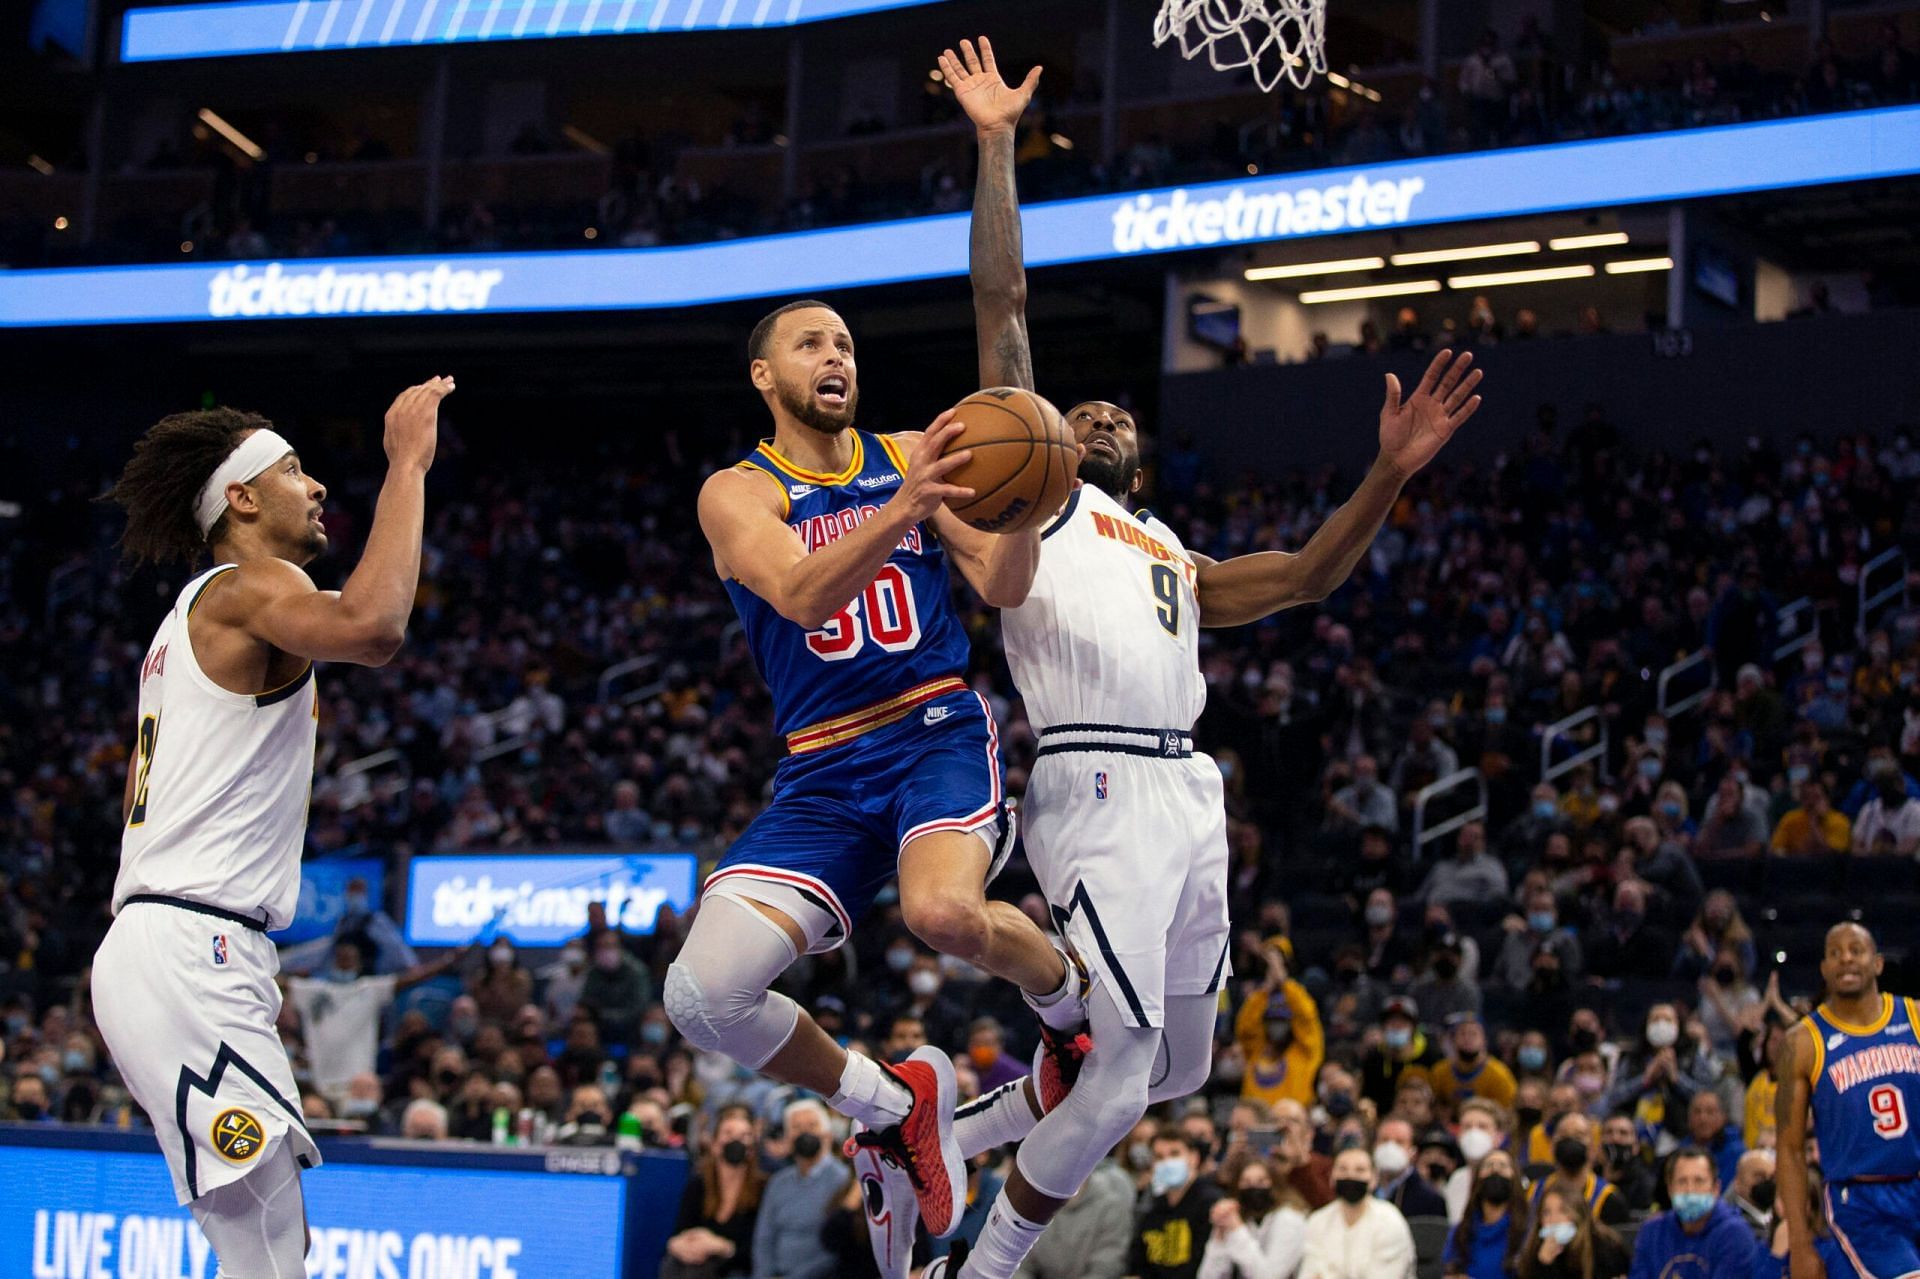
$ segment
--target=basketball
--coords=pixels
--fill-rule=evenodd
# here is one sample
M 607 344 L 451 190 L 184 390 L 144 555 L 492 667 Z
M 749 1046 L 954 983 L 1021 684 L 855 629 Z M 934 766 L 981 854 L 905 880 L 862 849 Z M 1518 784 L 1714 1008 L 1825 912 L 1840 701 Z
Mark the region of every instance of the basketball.
M 963 505 L 948 504 L 954 513 L 979 530 L 1005 534 L 1025 529 L 1053 515 L 1068 498 L 1077 468 L 1078 449 L 1059 412 L 1048 400 L 1023 389 L 1003 387 L 978 391 L 956 405 L 956 415 L 966 429 L 948 447 L 948 451 L 971 450 L 969 461 L 945 477 L 948 483 L 973 490 L 975 496 Z

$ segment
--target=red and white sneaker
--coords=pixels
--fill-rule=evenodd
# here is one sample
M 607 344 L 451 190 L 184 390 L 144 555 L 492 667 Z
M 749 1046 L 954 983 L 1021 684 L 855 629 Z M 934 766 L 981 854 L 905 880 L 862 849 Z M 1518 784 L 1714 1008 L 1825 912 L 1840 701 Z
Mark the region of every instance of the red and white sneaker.
M 966 1194 L 966 1167 L 952 1126 L 957 1097 L 957 1083 L 951 1060 L 935 1047 L 918 1048 L 901 1066 L 881 1065 L 911 1092 L 914 1101 L 903 1122 L 887 1129 L 857 1132 L 846 1144 L 850 1156 L 867 1149 L 876 1153 L 882 1163 L 898 1169 L 912 1188 L 920 1219 L 934 1238 L 946 1238 L 957 1228 Z
M 932 1261 L 921 1273 L 921 1279 L 953 1279 L 961 1274 L 970 1251 L 965 1241 L 956 1241 L 949 1253 Z
M 1085 1059 L 1092 1047 L 1091 1037 L 1084 1031 L 1073 1034 L 1056 1030 L 1042 1022 L 1040 1028 L 1040 1036 L 1032 1062 L 1032 1072 L 1042 1111 L 1049 1114 L 1066 1098 L 1076 1082 Z
M 861 1144 L 860 1137 L 869 1130 L 858 1121 L 854 1121 L 847 1149 L 860 1185 L 870 1244 L 880 1279 L 909 1279 L 915 1233 L 919 1216 L 915 1190 L 904 1170 L 882 1156 L 877 1148 Z

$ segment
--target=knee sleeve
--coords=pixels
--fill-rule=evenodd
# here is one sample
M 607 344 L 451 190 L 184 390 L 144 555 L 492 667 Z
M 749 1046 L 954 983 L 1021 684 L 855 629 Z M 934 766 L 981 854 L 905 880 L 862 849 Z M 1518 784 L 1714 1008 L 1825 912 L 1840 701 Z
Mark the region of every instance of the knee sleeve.
M 1164 1017 L 1165 1029 L 1149 1087 L 1149 1105 L 1193 1095 L 1204 1087 L 1211 1072 L 1214 1022 L 1218 1007 L 1217 997 L 1210 995 L 1170 996 L 1166 1001 Z
M 1088 1006 L 1094 1045 L 1068 1098 L 1042 1119 L 1019 1149 L 1016 1160 L 1028 1183 L 1041 1193 L 1056 1199 L 1070 1199 L 1101 1159 L 1139 1122 L 1149 1103 L 1149 1091 L 1162 1033 L 1158 1030 L 1130 1025 L 1104 987 L 1096 987 Z
M 706 901 L 677 959 L 668 969 L 663 992 L 664 1006 L 672 1023 L 691 1044 L 702 1050 L 723 1052 L 740 1064 L 757 1071 L 788 1042 L 797 1024 L 799 1007 L 786 996 L 769 990 L 770 983 L 795 959 L 792 943 L 779 931 L 760 922 L 758 913 L 725 897 Z
M 218 1263 L 217 1279 L 305 1279 L 306 1221 L 298 1164 L 285 1140 L 279 1140 L 260 1159 L 260 1163 L 244 1177 L 214 1190 L 192 1202 L 192 1213 L 210 1243 Z

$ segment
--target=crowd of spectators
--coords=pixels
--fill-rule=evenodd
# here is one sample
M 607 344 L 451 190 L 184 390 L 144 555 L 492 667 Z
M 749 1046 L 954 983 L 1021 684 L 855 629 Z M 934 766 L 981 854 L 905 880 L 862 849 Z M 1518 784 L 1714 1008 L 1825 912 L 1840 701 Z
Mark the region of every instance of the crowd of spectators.
M 536 122 L 519 129 L 499 162 L 513 198 L 455 198 L 433 226 L 384 179 L 342 174 L 322 215 L 275 198 L 276 174 L 315 162 L 420 167 L 363 127 L 344 137 L 302 134 L 271 120 L 258 130 L 260 158 L 245 157 L 204 127 L 184 147 L 166 139 L 131 168 L 154 173 L 210 168 L 217 175 L 204 196 L 176 209 L 139 198 L 87 245 L 67 226 L 12 225 L 2 251 L 16 264 L 310 256 L 528 248 L 635 247 L 706 241 L 960 209 L 970 194 L 950 136 L 927 136 L 925 161 L 910 180 L 880 178 L 861 153 L 834 142 L 810 155 L 790 199 L 766 190 L 765 176 L 702 180 L 677 162 L 694 137 L 672 123 L 601 148 L 610 180 L 598 197 L 554 198 L 526 176 L 511 178 L 516 161 L 564 156 L 592 159 Z M 1843 56 L 1825 39 L 1798 72 L 1757 66 L 1738 37 L 1729 39 L 1718 54 L 1629 74 L 1603 58 L 1589 63 L 1553 42 L 1530 17 L 1510 43 L 1488 31 L 1457 67 L 1438 80 L 1389 80 L 1378 103 L 1322 82 L 1306 90 L 1280 90 L 1260 111 L 1192 118 L 1175 132 L 1123 133 L 1119 154 L 1107 159 L 1063 134 L 1059 113 L 1099 102 L 1097 87 L 1084 82 L 1036 103 L 1018 143 L 1023 193 L 1034 199 L 1497 147 L 1656 131 L 1910 102 L 1920 99 L 1920 62 L 1893 18 L 1883 24 L 1874 45 Z M 780 146 L 767 109 L 753 100 L 721 132 L 721 148 L 743 151 Z M 846 129 L 853 140 L 886 139 L 887 124 L 869 112 Z M 950 98 L 936 91 L 914 129 L 950 115 Z
M 1889 546 L 1920 553 L 1920 454 L 1905 431 L 1670 449 L 1657 430 L 1621 431 L 1596 404 L 1569 430 L 1547 408 L 1516 447 L 1488 464 L 1439 464 L 1410 488 L 1352 581 L 1323 607 L 1209 637 L 1201 655 L 1210 698 L 1197 732 L 1227 781 L 1235 948 L 1207 1093 L 1143 1124 L 1076 1198 L 1029 1265 L 1031 1276 L 1381 1276 L 1443 1247 L 1459 1274 L 1621 1274 L 1638 1220 L 1638 1247 L 1783 1248 L 1771 1210 L 1772 1045 L 1813 994 L 1817 937 L 1843 909 L 1833 885 L 1869 885 L 1867 912 L 1912 910 L 1920 836 L 1920 630 L 1899 609 L 1856 617 L 1862 566 Z M 688 519 L 706 457 L 670 434 L 654 452 L 501 468 L 455 439 L 434 484 L 420 603 L 405 651 L 384 670 L 327 669 L 308 855 L 653 843 L 715 856 L 759 809 L 778 753 L 766 696 Z M 281 1027 L 311 1120 L 400 1138 L 680 1147 L 697 1158 L 668 1263 L 679 1276 L 856 1274 L 864 1224 L 828 1114 L 677 1039 L 657 998 L 686 921 L 665 909 L 649 937 L 590 927 L 556 954 L 527 955 L 502 938 L 422 963 L 360 884 L 334 937 L 289 962 Z M 138 658 L 160 597 L 115 574 L 105 512 L 54 502 L 0 560 L 0 1119 L 139 1124 L 90 1020 L 86 963 L 105 928 Z M 965 1096 L 1025 1072 L 1034 1030 L 1009 989 L 918 945 L 885 898 L 844 949 L 801 961 L 782 981 L 833 1035 L 892 1058 L 931 1042 L 955 1054 Z M 1299 545 L 1346 491 L 1332 472 L 1227 484 L 1184 439 L 1152 457 L 1154 507 L 1194 549 L 1217 558 Z M 1002 723 L 1010 793 L 1022 792 L 1034 744 L 987 612 L 968 603 L 976 685 Z M 376 472 L 349 468 L 334 479 L 328 526 L 347 563 L 363 535 Z M 1543 728 L 1589 706 L 1599 710 L 1546 752 L 1594 757 L 1541 780 Z M 1417 801 L 1423 788 L 1468 769 L 1485 813 Z M 1663 716 L 1660 671 L 1701 651 L 1709 655 L 1665 694 L 1698 702 Z M 971 1169 L 982 1214 L 1005 1164 L 991 1153 Z M 78 593 L 44 591 L 49 537 L 71 552 L 53 564 Z M 1047 909 L 1015 864 L 1010 894 L 1040 921 Z M 636 655 L 652 664 L 621 681 L 601 672 Z M 343 768 L 389 749 L 385 770 Z

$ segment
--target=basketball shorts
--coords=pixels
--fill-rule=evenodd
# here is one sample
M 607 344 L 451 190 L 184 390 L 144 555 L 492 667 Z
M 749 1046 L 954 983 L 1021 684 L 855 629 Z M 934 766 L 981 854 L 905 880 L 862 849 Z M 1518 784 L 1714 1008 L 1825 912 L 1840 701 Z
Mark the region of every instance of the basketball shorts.
M 1827 1214 L 1835 1239 L 1861 1279 L 1906 1279 L 1920 1274 L 1920 1179 L 1886 1183 L 1848 1182 L 1825 1186 Z
M 318 1166 L 321 1157 L 304 1123 L 290 1063 L 274 1026 L 283 1001 L 274 980 L 279 968 L 277 950 L 266 934 L 229 917 L 155 902 L 130 902 L 122 906 L 94 958 L 91 983 L 97 1025 L 130 1092 L 148 1116 L 171 1171 L 178 1203 L 185 1204 L 247 1175 L 275 1142 L 285 1140 L 302 1167 Z
M 1223 787 L 1218 768 L 1208 756 L 1192 753 L 1190 737 L 1177 730 L 1054 727 L 1043 733 L 1022 809 L 1026 854 L 1060 930 L 1099 981 L 1105 981 L 1134 1025 L 1162 1028 L 1166 997 L 1216 993 L 1229 975 L 1228 866 Z
M 821 953 L 841 945 L 897 869 L 900 852 L 915 839 L 941 830 L 978 833 L 990 851 L 989 879 L 1000 870 L 1011 848 L 1011 820 L 1005 804 L 997 728 L 983 699 L 964 690 L 931 700 L 900 720 L 828 749 L 787 756 L 776 771 L 772 801 L 730 848 L 704 886 L 703 892 L 771 905 L 797 921 L 807 933 L 807 953 Z

